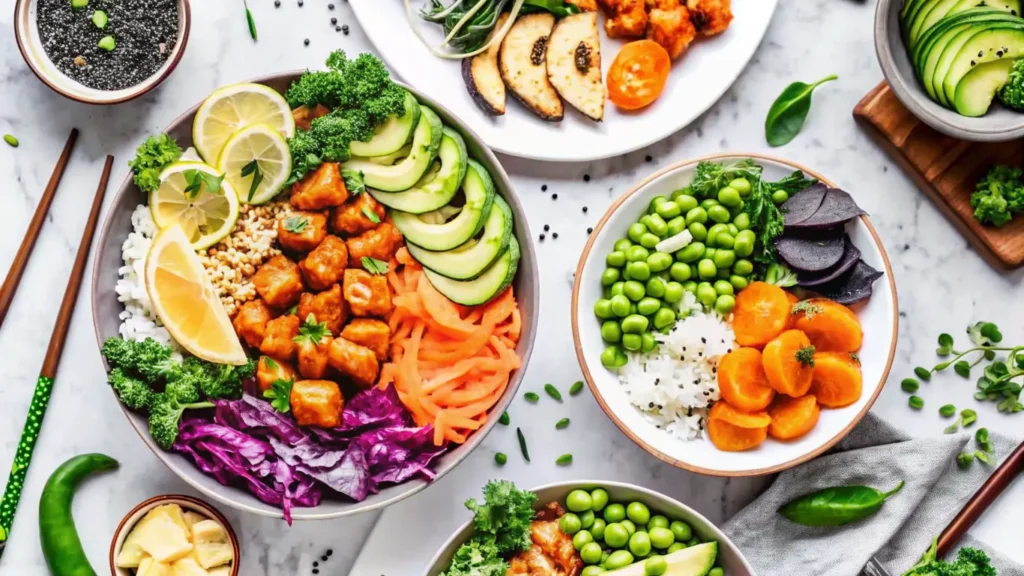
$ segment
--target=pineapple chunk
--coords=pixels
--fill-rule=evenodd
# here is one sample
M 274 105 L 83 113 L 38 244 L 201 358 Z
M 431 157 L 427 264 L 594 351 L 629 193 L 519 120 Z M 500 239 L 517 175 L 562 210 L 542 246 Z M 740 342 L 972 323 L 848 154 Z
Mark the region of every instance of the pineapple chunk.
M 136 576 L 173 576 L 171 567 L 169 564 L 157 562 L 151 557 L 146 556 L 141 562 L 136 572 Z
M 140 544 L 139 540 L 145 527 L 151 519 L 151 515 L 147 514 L 132 528 L 124 542 L 115 563 L 118 567 L 125 568 L 138 568 L 141 562 L 146 555 Z
M 216 521 L 207 519 L 196 523 L 192 528 L 192 539 L 194 543 L 220 543 L 229 541 L 227 535 L 222 525 Z
M 233 559 L 233 549 L 230 544 L 222 542 L 216 543 L 197 543 L 194 555 L 198 562 L 204 569 L 208 569 L 219 566 L 225 565 L 231 563 Z
M 194 525 L 201 521 L 206 520 L 206 517 L 194 511 L 189 510 L 184 512 L 183 517 L 185 523 L 190 531 Z
M 197 563 L 195 559 L 191 557 L 176 560 L 173 565 L 173 576 L 208 576 L 208 573 Z
M 172 503 L 156 507 L 150 514 L 153 514 L 158 512 L 166 514 L 169 518 L 183 530 L 187 535 L 189 531 L 189 526 L 184 518 L 184 512 L 180 506 Z
M 156 560 L 160 562 L 171 563 L 190 554 L 194 548 L 188 537 L 188 530 L 184 523 L 179 507 L 162 506 L 155 509 L 147 515 L 148 522 L 138 530 L 139 536 L 138 542 L 142 549 Z M 177 508 L 176 514 L 174 508 Z

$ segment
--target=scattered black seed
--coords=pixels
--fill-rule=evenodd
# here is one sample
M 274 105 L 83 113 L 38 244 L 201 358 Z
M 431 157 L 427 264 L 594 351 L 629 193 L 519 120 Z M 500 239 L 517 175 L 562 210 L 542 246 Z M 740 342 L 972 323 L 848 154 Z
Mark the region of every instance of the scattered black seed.
M 297 4 L 298 4 L 299 7 L 302 7 L 304 4 L 303 0 L 298 0 Z
M 546 224 L 543 226 L 544 232 L 549 231 L 550 227 L 548 224 Z
M 340 32 L 341 30 L 341 26 L 336 26 L 335 29 L 336 32 Z
M 541 233 L 539 236 L 539 240 L 542 241 L 545 239 L 545 234 Z
M 330 18 L 331 24 L 337 24 L 337 18 L 335 17 Z
M 328 556 L 326 554 L 321 556 L 321 561 L 326 562 L 328 558 Z
M 555 239 L 559 238 L 558 237 L 558 233 L 557 232 L 553 232 L 552 234 L 552 238 Z
M 274 6 L 279 8 L 281 4 L 281 1 L 279 0 L 275 0 L 274 2 Z
M 653 157 L 650 155 L 646 155 L 645 157 L 645 161 L 647 162 L 651 162 L 653 161 Z
M 552 199 L 553 200 L 557 200 L 558 195 L 556 194 L 558 193 L 555 193 L 551 195 Z
M 328 4 L 328 8 L 329 10 L 333 10 L 335 9 L 335 5 L 332 3 L 333 4 Z
M 343 34 L 348 35 L 349 33 L 349 29 L 348 25 L 342 25 L 342 28 Z
M 582 207 L 582 212 L 585 213 L 587 213 L 588 209 L 587 205 Z
M 319 562 L 318 561 L 314 561 L 312 564 L 313 568 L 317 568 L 319 566 Z
M 333 549 L 328 549 L 326 552 L 326 554 L 328 557 L 333 555 Z
M 702 344 L 706 344 L 706 339 L 705 337 L 701 337 L 701 340 Z
M 588 227 L 587 229 L 587 233 L 588 235 L 592 233 L 593 232 L 593 228 L 592 227 Z
M 541 186 L 541 191 L 543 192 L 547 191 L 548 187 L 545 183 L 544 185 Z
M 654 407 L 654 403 L 653 402 L 649 402 L 649 409 Z
M 589 174 L 584 174 L 583 179 L 585 182 L 589 182 L 591 178 Z
M 303 40 L 305 46 L 308 46 L 310 44 L 310 40 L 307 38 Z

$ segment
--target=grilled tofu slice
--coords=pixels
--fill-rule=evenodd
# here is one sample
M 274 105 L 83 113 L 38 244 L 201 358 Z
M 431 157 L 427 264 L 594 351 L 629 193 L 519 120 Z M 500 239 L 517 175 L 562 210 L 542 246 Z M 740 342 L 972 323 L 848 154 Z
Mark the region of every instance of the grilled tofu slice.
M 605 93 L 602 78 L 600 42 L 596 12 L 583 12 L 562 18 L 555 26 L 549 39 L 546 54 L 546 62 L 548 79 L 563 99 L 574 108 L 594 120 L 601 121 L 604 113 Z
M 509 89 L 524 105 L 544 120 L 551 121 L 561 121 L 564 113 L 563 105 L 558 93 L 548 79 L 545 55 L 549 38 L 555 23 L 555 17 L 550 13 L 544 12 L 520 16 L 503 39 L 499 56 L 499 66 L 502 78 Z
M 501 115 L 505 114 L 506 94 L 506 88 L 498 66 L 498 56 L 501 49 L 502 41 L 492 43 L 484 52 L 473 57 L 462 60 L 462 74 L 469 93 L 480 108 L 489 115 Z M 501 32 L 508 17 L 507 12 L 499 16 L 491 37 Z

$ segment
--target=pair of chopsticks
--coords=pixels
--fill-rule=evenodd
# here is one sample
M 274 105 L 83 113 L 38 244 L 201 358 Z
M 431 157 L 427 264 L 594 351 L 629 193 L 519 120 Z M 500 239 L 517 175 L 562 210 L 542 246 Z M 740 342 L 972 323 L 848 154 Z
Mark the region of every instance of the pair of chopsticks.
M 89 214 L 86 225 L 46 353 L 8 480 L 0 504 L 0 557 L 10 533 L 27 474 L 29 465 L 51 395 L 57 371 L 87 262 L 113 163 L 113 156 L 107 155 L 103 170 Z M 56 188 L 63 174 L 71 150 L 77 137 L 77 130 L 73 130 L 64 149 L 27 233 L 0 295 L 0 324 L 2 322 L 21 276 Z

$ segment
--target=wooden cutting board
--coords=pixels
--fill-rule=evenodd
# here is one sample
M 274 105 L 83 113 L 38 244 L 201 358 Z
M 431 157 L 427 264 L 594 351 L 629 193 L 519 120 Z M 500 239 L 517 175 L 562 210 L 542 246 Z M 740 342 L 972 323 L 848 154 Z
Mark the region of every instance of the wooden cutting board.
M 976 250 L 993 266 L 1011 269 L 1024 265 L 1024 215 L 1018 215 L 1008 224 L 1000 228 L 981 225 L 973 216 L 970 199 L 976 183 L 993 164 L 1024 166 L 1024 139 L 998 143 L 976 143 L 959 140 L 938 132 L 916 118 L 893 94 L 887 83 L 882 82 L 861 100 L 854 109 L 854 117 L 872 137 L 914 180 L 918 186 L 962 233 Z

